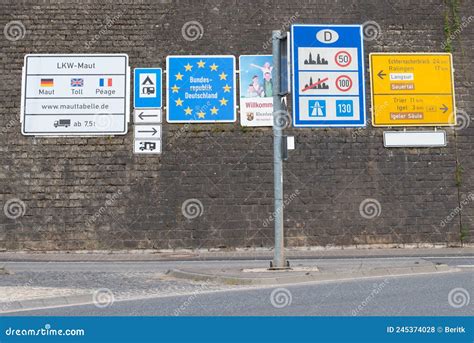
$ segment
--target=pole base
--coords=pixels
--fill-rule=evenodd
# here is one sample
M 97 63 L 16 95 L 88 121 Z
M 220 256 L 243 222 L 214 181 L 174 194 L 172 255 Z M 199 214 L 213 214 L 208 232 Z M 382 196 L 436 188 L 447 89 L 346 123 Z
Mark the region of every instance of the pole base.
M 274 266 L 274 265 L 273 261 L 270 261 L 270 266 L 269 270 L 291 270 L 290 263 L 287 259 L 286 262 L 286 266 L 282 267 L 278 267 Z

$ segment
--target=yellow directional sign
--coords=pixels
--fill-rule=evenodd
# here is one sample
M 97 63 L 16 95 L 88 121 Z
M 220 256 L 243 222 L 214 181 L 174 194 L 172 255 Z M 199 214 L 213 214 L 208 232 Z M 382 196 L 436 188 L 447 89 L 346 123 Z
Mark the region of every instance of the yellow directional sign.
M 372 126 L 451 126 L 456 124 L 454 87 L 453 80 L 452 57 L 450 53 L 370 53 L 370 63 L 372 110 Z

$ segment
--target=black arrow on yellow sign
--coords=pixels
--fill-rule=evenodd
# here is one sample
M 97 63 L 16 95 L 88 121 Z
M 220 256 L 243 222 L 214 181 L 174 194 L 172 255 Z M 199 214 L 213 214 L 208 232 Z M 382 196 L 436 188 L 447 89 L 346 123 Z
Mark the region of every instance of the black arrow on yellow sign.
M 449 109 L 448 108 L 445 104 L 442 105 L 444 106 L 439 109 L 443 111 L 443 113 L 447 113 L 445 112 Z
M 384 74 L 382 69 L 377 75 L 383 80 L 386 75 L 385 72 Z

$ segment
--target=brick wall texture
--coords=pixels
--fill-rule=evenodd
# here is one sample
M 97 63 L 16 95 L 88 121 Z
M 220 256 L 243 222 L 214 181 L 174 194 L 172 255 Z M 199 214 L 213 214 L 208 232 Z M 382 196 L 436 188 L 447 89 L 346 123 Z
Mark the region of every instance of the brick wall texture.
M 0 26 L 5 27 L 10 21 L 21 21 L 25 28 L 24 37 L 13 42 L 1 35 L 0 130 L 0 203 L 4 210 L 0 215 L 0 250 L 150 249 L 268 247 L 273 244 L 273 163 L 272 132 L 270 128 L 242 128 L 239 123 L 191 125 L 163 124 L 163 154 L 159 156 L 137 156 L 132 153 L 133 129 L 125 136 L 93 138 L 47 138 L 22 136 L 20 126 L 21 70 L 26 53 L 127 53 L 132 67 L 165 67 L 166 55 L 213 54 L 271 54 L 269 39 L 273 29 L 288 29 L 289 23 L 350 24 L 375 21 L 381 29 L 377 38 L 365 41 L 365 65 L 370 52 L 442 52 L 446 38 L 444 17 L 457 0 L 337 0 L 247 1 L 227 0 L 191 1 L 0 1 Z M 383 147 L 383 129 L 370 126 L 364 129 L 286 129 L 287 134 L 296 136 L 296 147 L 284 164 L 285 224 L 287 247 L 372 244 L 437 243 L 453 245 L 474 241 L 474 172 L 473 73 L 474 15 L 469 1 L 461 1 L 456 16 L 465 25 L 453 36 L 456 102 L 465 124 L 457 128 L 447 128 L 448 144 L 445 148 L 387 149 Z M 203 36 L 193 41 L 184 40 L 181 30 L 187 21 L 198 21 L 203 27 Z M 188 199 L 197 199 L 197 218 L 186 218 L 181 208 Z M 375 216 L 361 214 L 360 205 L 373 198 Z M 369 76 L 366 70 L 367 112 L 370 108 Z

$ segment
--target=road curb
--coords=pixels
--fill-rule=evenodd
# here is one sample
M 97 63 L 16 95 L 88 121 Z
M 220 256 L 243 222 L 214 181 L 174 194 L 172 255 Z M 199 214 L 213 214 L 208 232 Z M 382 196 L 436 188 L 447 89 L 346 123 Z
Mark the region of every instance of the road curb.
M 440 265 L 404 267 L 382 268 L 375 268 L 367 270 L 363 270 L 351 273 L 345 272 L 329 272 L 301 273 L 294 275 L 283 275 L 279 272 L 280 275 L 261 277 L 245 277 L 232 275 L 230 271 L 228 276 L 224 272 L 214 274 L 181 269 L 172 269 L 167 271 L 166 275 L 179 279 L 183 279 L 201 282 L 216 282 L 228 285 L 268 285 L 309 282 L 314 281 L 332 281 L 372 277 L 378 277 L 417 274 L 454 272 L 459 270 L 444 264 L 438 264 Z
M 134 262 L 153 261 L 184 261 L 239 260 L 271 260 L 273 256 L 273 250 L 269 248 L 218 250 L 201 249 L 196 250 L 182 249 L 175 250 L 111 251 L 75 251 L 41 252 L 25 252 L 21 251 L 13 252 L 0 251 L 0 260 L 4 262 L 78 262 L 111 261 L 115 262 L 128 261 Z M 349 258 L 383 258 L 406 257 L 424 257 L 428 256 L 439 257 L 474 256 L 474 244 L 462 248 L 452 247 L 423 247 L 402 245 L 378 246 L 325 247 L 290 248 L 285 250 L 288 259 L 292 260 L 299 259 L 326 259 Z
M 93 303 L 93 293 L 87 294 L 78 294 L 74 295 L 44 298 L 16 301 L 0 303 L 0 314 L 19 311 L 32 310 L 38 309 L 58 306 L 58 307 L 70 305 L 75 305 L 88 304 Z

